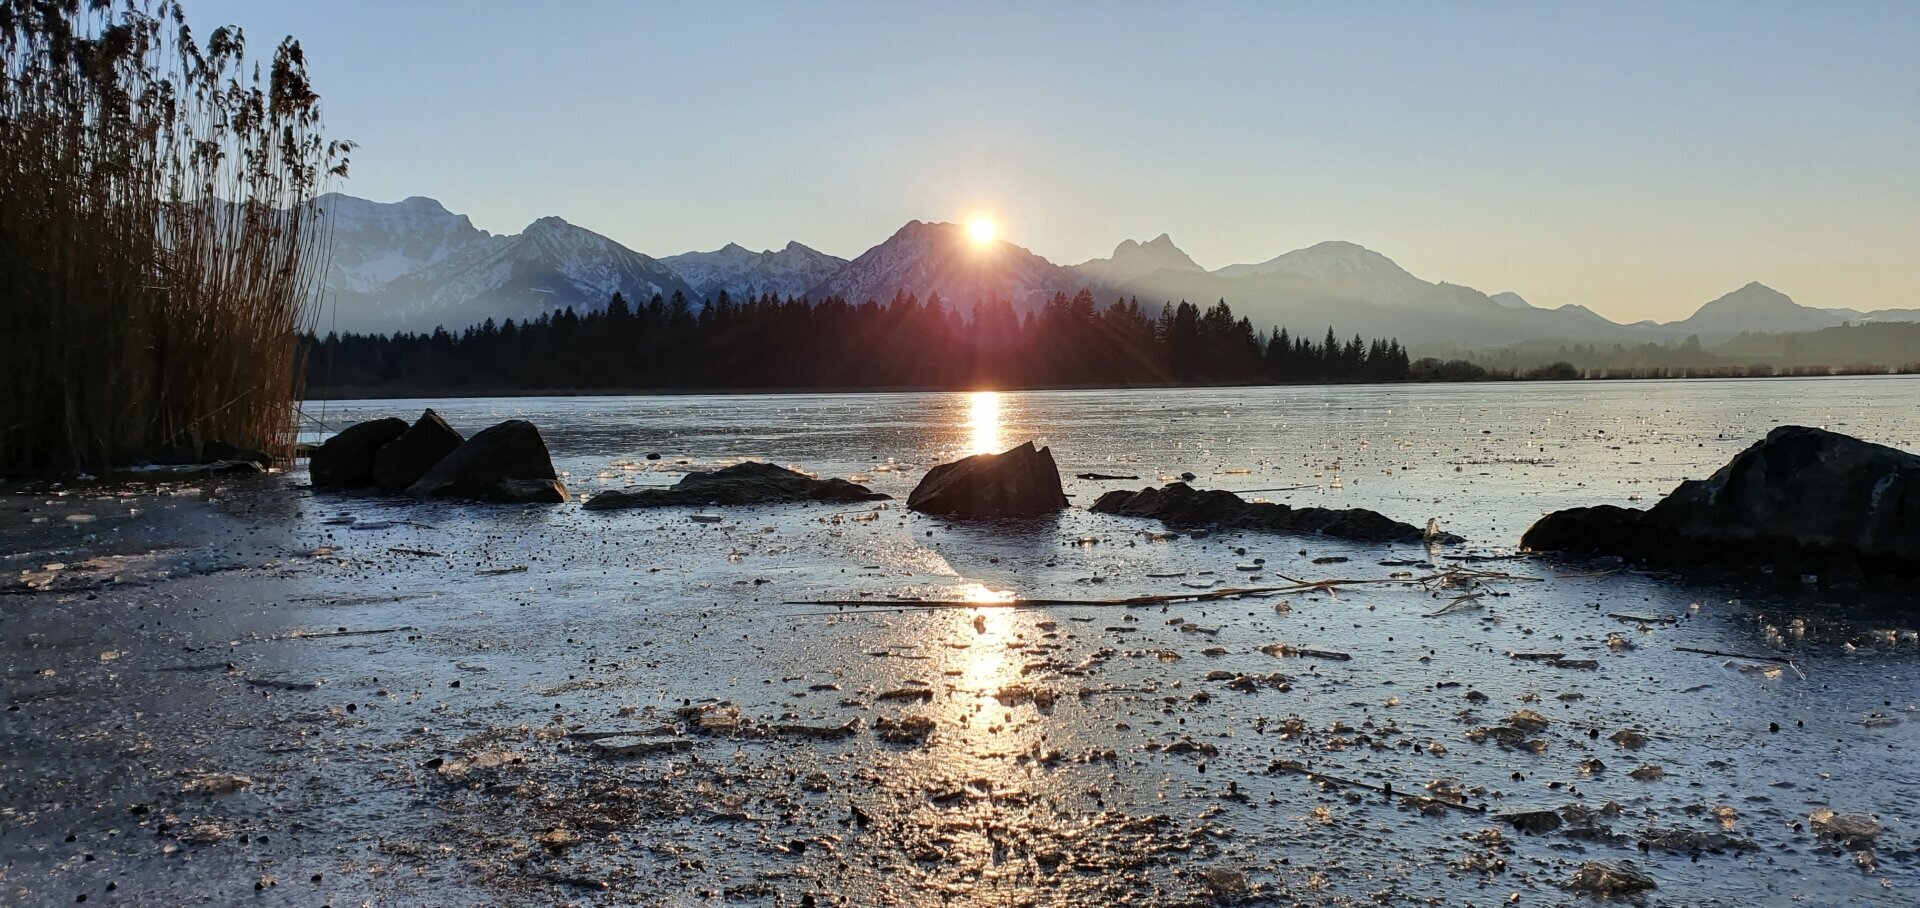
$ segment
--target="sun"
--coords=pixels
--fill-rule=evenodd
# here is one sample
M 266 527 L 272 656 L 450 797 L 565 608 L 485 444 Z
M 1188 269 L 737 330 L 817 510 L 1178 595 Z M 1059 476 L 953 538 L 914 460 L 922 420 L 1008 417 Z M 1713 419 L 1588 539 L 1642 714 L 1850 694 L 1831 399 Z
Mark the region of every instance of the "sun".
M 984 246 L 990 244 L 995 238 L 998 229 L 993 221 L 985 217 L 976 217 L 969 221 L 967 228 L 969 236 L 976 245 Z

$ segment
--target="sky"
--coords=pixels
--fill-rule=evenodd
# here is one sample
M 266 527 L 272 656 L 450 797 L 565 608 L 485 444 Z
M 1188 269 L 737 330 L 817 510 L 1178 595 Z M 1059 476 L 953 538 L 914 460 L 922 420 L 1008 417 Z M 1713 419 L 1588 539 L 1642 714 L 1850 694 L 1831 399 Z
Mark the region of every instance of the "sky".
M 1920 2 L 1405 3 L 703 3 L 186 0 L 189 23 L 242 25 L 258 54 L 287 33 L 302 40 L 331 135 L 359 142 L 343 192 L 386 202 L 425 194 L 493 232 L 515 233 L 540 216 L 557 215 L 653 256 L 739 244 L 776 250 L 791 240 L 853 258 L 910 221 L 993 217 L 1003 237 L 1064 265 L 1109 255 L 1120 240 L 1168 234 L 1205 268 L 1260 261 L 1327 239 L 1350 240 L 1384 253 L 1421 278 L 1518 293 L 1540 306 L 1580 303 L 1619 321 L 1681 318 L 1706 301 L 1757 279 L 1808 305 L 1864 309 L 1920 306 Z

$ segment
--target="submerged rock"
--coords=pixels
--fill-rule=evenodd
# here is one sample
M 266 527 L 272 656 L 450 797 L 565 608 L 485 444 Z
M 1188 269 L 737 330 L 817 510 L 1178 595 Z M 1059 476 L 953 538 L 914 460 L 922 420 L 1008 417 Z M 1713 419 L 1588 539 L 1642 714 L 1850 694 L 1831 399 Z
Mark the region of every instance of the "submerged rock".
M 547 449 L 536 427 L 528 421 L 510 419 L 475 434 L 437 463 L 406 490 L 409 495 L 425 498 L 468 498 L 498 501 L 559 503 L 569 499 L 565 485 L 558 480 Z
M 1882 824 L 1873 815 L 1862 813 L 1842 813 L 1824 807 L 1811 812 L 1810 825 L 1817 834 L 1849 842 L 1871 842 L 1882 833 Z
M 218 459 L 207 462 L 184 464 L 161 464 L 138 467 L 137 474 L 142 479 L 178 479 L 220 474 L 243 474 L 267 472 L 267 467 L 252 459 Z
M 357 488 L 375 485 L 374 461 L 378 451 L 407 431 L 409 427 L 405 420 L 389 417 L 355 424 L 334 435 L 313 451 L 310 462 L 311 482 L 315 488 Z
M 1568 888 L 1604 898 L 1633 895 L 1657 888 L 1657 883 L 1630 860 L 1614 861 L 1589 861 L 1582 864 L 1568 884 Z
M 425 475 L 432 467 L 462 444 L 465 439 L 435 411 L 429 407 L 411 427 L 375 452 L 373 463 L 373 477 L 376 485 L 387 492 L 402 492 Z
M 1538 810 L 1507 813 L 1499 815 L 1500 820 L 1513 826 L 1516 830 L 1532 835 L 1544 834 L 1559 828 L 1562 824 L 1562 818 L 1557 812 L 1550 810 Z
M 1553 512 L 1533 525 L 1522 539 L 1522 546 L 1535 551 L 1603 554 L 1673 565 L 1719 561 L 1779 563 L 1798 566 L 1843 565 L 1869 572 L 1920 573 L 1920 456 L 1817 428 L 1781 425 L 1705 480 L 1684 481 L 1666 498 L 1646 511 L 1604 505 Z
M 272 468 L 275 461 L 272 455 L 256 449 L 238 446 L 218 441 L 210 441 L 196 447 L 192 445 L 176 446 L 163 452 L 151 462 L 158 467 L 168 468 L 159 472 L 187 474 L 195 473 L 242 472 L 265 472 Z
M 199 462 L 205 463 L 220 462 L 244 462 L 256 464 L 264 471 L 271 468 L 275 462 L 273 456 L 261 450 L 214 441 L 202 445 L 199 454 Z
M 1003 453 L 975 455 L 930 469 L 910 495 L 906 507 L 918 511 L 960 518 L 1037 516 L 1065 509 L 1068 504 L 1050 448 L 1036 448 L 1031 441 Z
M 1371 542 L 1418 542 L 1428 538 L 1426 531 L 1366 509 L 1293 508 L 1283 504 L 1246 502 L 1233 493 L 1221 490 L 1195 490 L 1181 481 L 1157 489 L 1148 487 L 1137 492 L 1116 491 L 1103 494 L 1090 509 L 1097 513 L 1157 519 L 1170 526 L 1186 528 L 1210 526 L 1302 535 L 1317 535 Z M 1432 541 L 1451 544 L 1462 541 L 1455 535 L 1441 533 L 1432 537 Z
M 855 502 L 889 500 L 890 496 L 840 478 L 817 480 L 795 471 L 767 463 L 749 462 L 730 466 L 717 471 L 690 473 L 670 488 L 630 488 L 600 492 L 585 502 L 582 507 L 590 510 L 705 505 L 744 505 L 785 502 Z

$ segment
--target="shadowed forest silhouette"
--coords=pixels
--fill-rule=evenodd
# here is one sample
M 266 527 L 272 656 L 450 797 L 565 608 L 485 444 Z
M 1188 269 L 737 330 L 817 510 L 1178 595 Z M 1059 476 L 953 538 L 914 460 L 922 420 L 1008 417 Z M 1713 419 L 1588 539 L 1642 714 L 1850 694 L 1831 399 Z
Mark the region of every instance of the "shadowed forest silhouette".
M 698 309 L 680 294 L 635 306 L 617 293 L 604 310 L 579 315 L 569 308 L 520 323 L 488 321 L 460 332 L 308 335 L 310 395 L 391 390 L 396 393 L 503 390 L 1040 387 L 1398 381 L 1410 377 L 1409 356 L 1396 339 L 1338 339 L 1331 328 L 1318 343 L 1277 328 L 1264 337 L 1222 300 L 1203 310 L 1190 303 L 1164 304 L 1156 314 L 1130 298 L 1099 307 L 1090 291 L 1057 295 L 1037 311 L 1022 313 L 1003 300 L 984 301 L 968 317 L 938 299 L 898 293 L 888 304 L 762 297 L 737 301 L 724 294 Z

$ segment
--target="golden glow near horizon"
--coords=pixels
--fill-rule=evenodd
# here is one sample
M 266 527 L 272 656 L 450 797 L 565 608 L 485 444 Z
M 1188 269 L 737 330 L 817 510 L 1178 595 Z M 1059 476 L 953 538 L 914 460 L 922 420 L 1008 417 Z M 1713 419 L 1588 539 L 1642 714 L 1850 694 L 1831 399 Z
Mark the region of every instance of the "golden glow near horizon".
M 976 216 L 967 223 L 968 234 L 975 244 L 979 246 L 987 246 L 995 239 L 997 232 L 997 227 L 991 219 L 983 216 Z
M 1001 401 L 999 392 L 989 391 L 976 391 L 969 394 L 969 417 L 966 425 L 970 434 L 966 454 L 998 454 L 1001 450 Z

